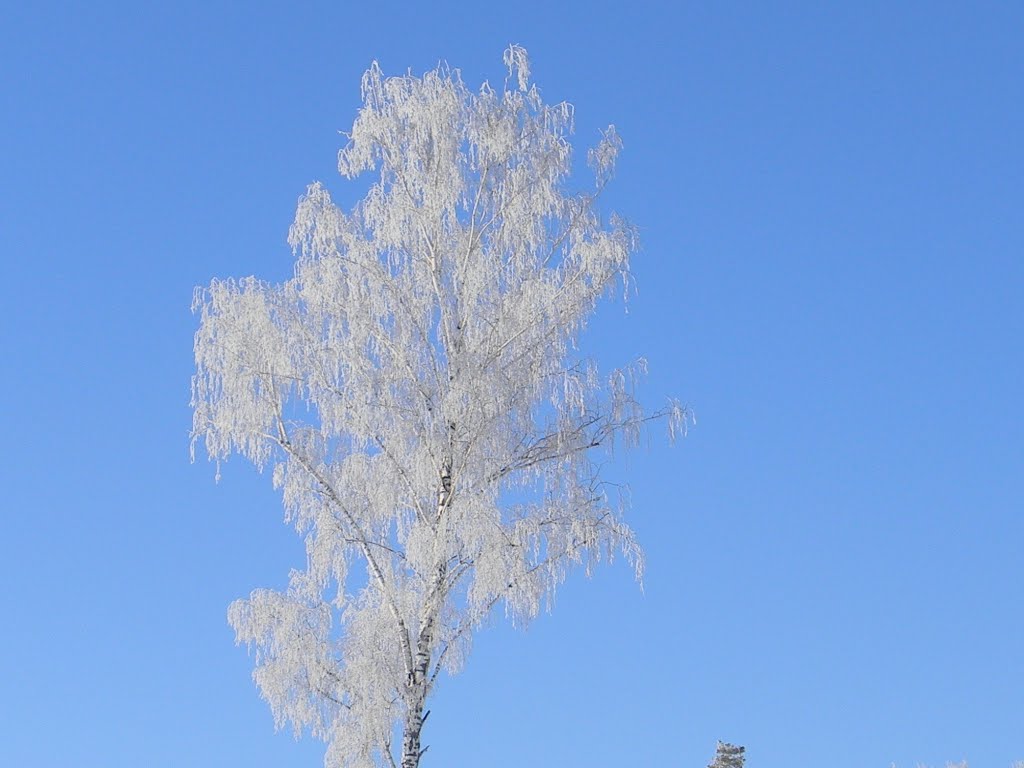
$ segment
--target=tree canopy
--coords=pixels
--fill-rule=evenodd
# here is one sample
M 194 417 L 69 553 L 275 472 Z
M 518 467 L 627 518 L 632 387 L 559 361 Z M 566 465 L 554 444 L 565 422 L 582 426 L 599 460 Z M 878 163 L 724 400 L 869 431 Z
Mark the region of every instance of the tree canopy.
M 546 105 L 531 80 L 526 52 L 514 45 L 505 52 L 508 77 L 503 88 L 467 89 L 458 71 L 443 65 L 421 76 L 385 77 L 375 62 L 362 78 L 363 103 L 337 161 L 342 176 L 375 175 L 367 195 L 348 213 L 340 210 L 323 184 L 312 184 L 300 200 L 289 238 L 296 257 L 294 277 L 276 286 L 254 278 L 217 280 L 195 294 L 201 321 L 195 340 L 193 439 L 217 462 L 237 453 L 272 471 L 289 520 L 306 540 L 307 567 L 293 571 L 286 590 L 260 589 L 231 605 L 228 616 L 238 638 L 257 652 L 254 677 L 279 726 L 288 724 L 328 741 L 328 766 L 418 765 L 425 703 L 441 671 L 456 672 L 465 660 L 472 634 L 497 604 L 517 623 L 532 619 L 575 563 L 588 567 L 618 553 L 642 573 L 642 549 L 607 492 L 595 451 L 635 442 L 645 421 L 666 417 L 672 434 L 686 426 L 687 414 L 675 401 L 652 414 L 641 409 L 634 390 L 643 360 L 603 376 L 577 349 L 577 340 L 599 299 L 628 284 L 637 231 L 621 217 L 600 218 L 595 201 L 612 174 L 621 141 L 612 126 L 588 154 L 596 185 L 585 193 L 567 193 L 574 109 L 568 103 Z M 402 731 L 400 752 L 392 742 L 397 723 Z

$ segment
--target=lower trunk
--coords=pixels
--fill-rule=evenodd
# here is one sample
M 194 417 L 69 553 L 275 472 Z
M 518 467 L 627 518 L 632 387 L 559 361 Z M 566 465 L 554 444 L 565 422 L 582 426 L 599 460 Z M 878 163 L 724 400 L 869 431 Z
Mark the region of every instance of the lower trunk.
M 430 668 L 435 624 L 439 610 L 445 599 L 445 586 L 447 575 L 447 562 L 442 557 L 437 566 L 435 580 L 427 597 L 421 619 L 413 666 L 408 678 L 406 692 L 407 707 L 404 725 L 401 768 L 418 768 L 422 755 L 426 750 L 421 748 L 421 733 L 425 717 L 423 713 L 425 701 L 430 691 Z M 438 521 L 451 502 L 450 460 L 445 465 L 438 505 Z
M 408 711 L 405 719 L 401 768 L 417 768 L 422 754 L 420 736 L 423 724 L 423 704 L 421 700 Z
M 407 690 L 407 707 L 404 725 L 402 757 L 401 768 L 417 768 L 421 757 L 425 749 L 421 749 L 421 733 L 426 717 L 423 710 L 428 691 L 428 675 L 430 656 L 428 649 L 430 645 L 432 621 L 427 621 L 420 634 L 414 670 L 410 677 Z

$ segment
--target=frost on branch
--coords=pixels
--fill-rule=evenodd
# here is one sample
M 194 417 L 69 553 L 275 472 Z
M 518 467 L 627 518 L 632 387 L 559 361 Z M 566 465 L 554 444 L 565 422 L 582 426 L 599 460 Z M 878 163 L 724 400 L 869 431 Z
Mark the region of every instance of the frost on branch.
M 510 79 L 515 74 L 520 91 L 521 90 L 526 90 L 528 84 L 530 72 L 529 62 L 526 50 L 520 46 L 513 44 L 504 52 L 504 62 L 508 69 Z
M 603 222 L 595 207 L 622 144 L 612 127 L 589 156 L 596 184 L 592 193 L 567 194 L 573 112 L 569 104 L 545 105 L 530 80 L 525 50 L 513 45 L 504 58 L 516 88 L 468 90 L 457 71 L 444 66 L 420 76 L 386 77 L 375 63 L 362 78 L 363 103 L 337 161 L 343 177 L 372 172 L 370 192 L 349 212 L 338 209 L 324 185 L 312 183 L 300 200 L 289 238 L 296 260 L 293 278 L 278 286 L 254 279 L 216 280 L 198 293 L 193 438 L 217 462 L 237 453 L 272 471 L 288 520 L 305 540 L 307 561 L 283 593 L 262 589 L 230 606 L 229 619 L 239 641 L 255 650 L 255 679 L 277 722 L 328 741 L 328 766 L 418 765 L 425 703 L 441 670 L 459 670 L 474 632 L 499 604 L 516 623 L 528 622 L 549 602 L 570 568 L 622 557 L 642 575 L 642 553 L 599 474 L 599 451 L 636 444 L 645 423 L 665 416 L 672 436 L 684 430 L 690 415 L 676 403 L 657 413 L 644 412 L 634 394 L 644 361 L 604 375 L 576 353 L 578 337 L 599 300 L 627 283 L 636 230 L 617 215 Z

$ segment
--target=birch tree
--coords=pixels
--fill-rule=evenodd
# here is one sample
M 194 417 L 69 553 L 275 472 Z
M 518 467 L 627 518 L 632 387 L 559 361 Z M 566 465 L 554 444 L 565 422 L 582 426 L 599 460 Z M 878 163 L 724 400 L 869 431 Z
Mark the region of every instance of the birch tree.
M 621 556 L 641 575 L 642 551 L 600 477 L 597 451 L 635 443 L 645 422 L 664 417 L 674 435 L 688 419 L 677 403 L 645 413 L 633 391 L 642 361 L 603 376 L 577 350 L 576 341 L 600 298 L 627 287 L 636 231 L 620 216 L 600 217 L 595 203 L 611 175 L 621 141 L 611 126 L 587 156 L 596 183 L 580 194 L 566 191 L 574 110 L 567 102 L 548 106 L 531 83 L 526 51 L 513 45 L 504 54 L 509 76 L 502 88 L 467 89 L 458 71 L 442 66 L 421 76 L 385 77 L 375 62 L 362 78 L 362 105 L 337 160 L 342 177 L 373 174 L 368 194 L 349 212 L 338 209 L 325 186 L 314 182 L 300 199 L 289 238 L 296 260 L 293 277 L 280 285 L 250 278 L 217 280 L 196 292 L 193 452 L 197 441 L 217 464 L 236 453 L 271 471 L 289 521 L 304 538 L 308 560 L 282 590 L 260 589 L 230 605 L 228 617 L 238 640 L 255 651 L 255 680 L 279 727 L 287 725 L 327 741 L 327 767 L 418 766 L 427 702 L 442 672 L 457 673 L 465 660 L 473 633 L 499 605 L 514 622 L 527 623 L 548 603 L 569 569 Z

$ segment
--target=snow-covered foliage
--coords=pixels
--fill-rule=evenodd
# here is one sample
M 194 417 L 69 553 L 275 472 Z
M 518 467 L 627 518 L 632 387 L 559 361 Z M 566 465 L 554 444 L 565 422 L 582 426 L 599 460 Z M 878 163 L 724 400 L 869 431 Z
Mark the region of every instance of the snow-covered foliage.
M 339 210 L 322 184 L 312 184 L 300 200 L 289 238 L 297 259 L 293 278 L 277 286 L 253 278 L 214 281 L 195 295 L 201 324 L 195 340 L 193 447 L 198 440 L 217 462 L 236 452 L 272 471 L 290 521 L 304 538 L 309 559 L 283 592 L 259 589 L 228 610 L 238 639 L 256 650 L 256 680 L 278 723 L 308 730 L 328 742 L 327 766 L 417 765 L 425 701 L 442 669 L 455 673 L 464 661 L 471 635 L 497 604 L 517 623 L 534 618 L 572 566 L 622 556 L 642 574 L 642 549 L 605 494 L 594 452 L 615 443 L 633 444 L 646 420 L 665 416 L 673 433 L 686 426 L 687 413 L 675 403 L 653 414 L 643 412 L 633 393 L 643 361 L 603 377 L 575 351 L 577 338 L 599 299 L 627 281 L 636 230 L 616 215 L 603 225 L 594 202 L 610 177 L 621 142 L 612 127 L 588 156 L 597 182 L 588 194 L 568 194 L 562 187 L 570 168 L 571 105 L 545 105 L 530 78 L 525 50 L 513 45 L 504 56 L 510 74 L 503 89 L 468 90 L 457 71 L 443 66 L 422 76 L 385 77 L 374 63 L 362 79 L 363 104 L 337 162 L 345 178 L 371 171 L 376 181 L 351 213 Z M 403 730 L 402 747 L 391 743 L 396 724 Z
M 745 762 L 745 747 L 731 744 L 727 742 L 717 741 L 715 757 L 707 768 L 744 768 Z

